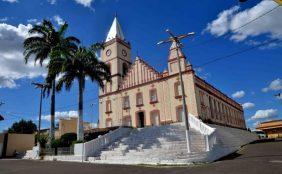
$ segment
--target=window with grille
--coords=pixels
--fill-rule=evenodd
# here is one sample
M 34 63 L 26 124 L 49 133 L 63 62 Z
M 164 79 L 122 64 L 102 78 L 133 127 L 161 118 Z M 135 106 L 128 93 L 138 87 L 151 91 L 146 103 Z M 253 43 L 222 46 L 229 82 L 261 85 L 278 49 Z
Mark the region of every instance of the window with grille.
M 174 85 L 175 93 L 176 98 L 177 97 L 181 96 L 182 92 L 181 94 L 181 87 L 180 82 L 176 82 Z
M 158 101 L 157 94 L 157 90 L 156 89 L 152 89 L 151 91 L 150 89 L 150 103 L 154 103 Z
M 139 106 L 143 105 L 143 97 L 142 93 L 137 93 L 136 96 L 136 105 Z
M 125 96 L 123 99 L 123 108 L 126 109 L 130 108 L 130 105 L 129 96 Z

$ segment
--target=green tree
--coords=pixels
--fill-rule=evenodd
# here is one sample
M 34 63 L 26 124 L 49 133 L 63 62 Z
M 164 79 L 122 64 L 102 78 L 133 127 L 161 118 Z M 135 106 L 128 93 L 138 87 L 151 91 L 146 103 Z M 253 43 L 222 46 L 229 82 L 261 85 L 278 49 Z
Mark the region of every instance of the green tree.
M 18 122 L 14 122 L 13 124 L 8 130 L 9 133 L 13 133 L 26 134 L 32 134 L 36 132 L 37 131 L 37 127 L 36 124 L 35 124 L 30 120 L 23 120 L 23 119 Z
M 48 59 L 50 60 L 54 59 L 54 55 L 58 56 L 63 56 L 70 55 L 77 48 L 77 44 L 81 42 L 76 38 L 72 36 L 66 37 L 65 38 L 65 34 L 68 28 L 68 24 L 66 23 L 60 26 L 57 31 L 54 25 L 48 20 L 44 20 L 41 24 L 33 26 L 29 31 L 31 36 L 24 41 L 24 48 L 25 64 L 34 56 L 34 60 L 35 62 L 39 61 L 42 67 L 44 61 Z M 52 90 L 51 99 L 51 119 L 50 138 L 54 140 L 55 129 L 54 131 L 55 123 L 55 79 L 58 74 L 54 73 L 53 72 L 53 76 L 49 76 L 49 79 L 45 79 L 50 85 L 48 89 L 48 95 L 50 90 Z
M 105 81 L 110 81 L 111 76 L 110 71 L 108 67 L 105 63 L 98 60 L 96 54 L 96 52 L 103 47 L 99 44 L 94 44 L 91 48 L 79 47 L 75 52 L 73 56 L 69 57 L 63 57 L 56 59 L 51 60 L 49 65 L 49 69 L 56 71 L 53 73 L 58 73 L 58 67 L 61 68 L 61 72 L 62 76 L 59 79 L 56 87 L 57 91 L 61 91 L 64 84 L 66 90 L 70 90 L 74 81 L 77 80 L 79 88 L 78 107 L 78 119 L 77 136 L 77 140 L 83 140 L 84 136 L 83 127 L 83 94 L 85 87 L 85 81 L 87 76 L 93 83 L 93 81 L 97 82 L 102 89 Z M 52 71 L 50 75 L 52 76 Z

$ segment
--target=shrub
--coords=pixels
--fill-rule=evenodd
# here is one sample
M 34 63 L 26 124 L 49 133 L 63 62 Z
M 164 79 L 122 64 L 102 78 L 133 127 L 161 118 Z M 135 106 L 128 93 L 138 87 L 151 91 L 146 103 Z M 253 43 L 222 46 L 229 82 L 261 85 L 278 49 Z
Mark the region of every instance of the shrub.
M 51 141 L 51 148 L 55 148 L 60 147 L 60 139 L 55 139 Z
M 71 146 L 73 142 L 77 140 L 77 134 L 75 133 L 67 133 L 63 135 L 62 135 L 60 139 L 60 143 L 61 147 L 69 147 Z
M 38 136 L 37 134 L 36 138 L 39 143 L 41 148 L 45 148 L 48 141 L 48 135 L 41 134 Z

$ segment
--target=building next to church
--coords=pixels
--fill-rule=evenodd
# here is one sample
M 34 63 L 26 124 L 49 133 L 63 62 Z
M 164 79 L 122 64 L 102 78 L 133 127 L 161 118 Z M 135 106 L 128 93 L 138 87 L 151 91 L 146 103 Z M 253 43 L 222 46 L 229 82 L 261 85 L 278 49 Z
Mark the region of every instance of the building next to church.
M 99 90 L 99 128 L 124 125 L 123 126 L 141 127 L 165 124 L 184 121 L 183 115 L 182 100 L 180 84 L 178 73 L 176 44 L 173 43 L 168 51 L 167 70 L 159 72 L 147 63 L 140 57 L 136 57 L 133 61 L 131 55 L 131 45 L 125 38 L 117 18 L 115 18 L 106 39 L 105 46 L 101 53 L 101 58 L 110 68 L 112 77 L 112 81 L 107 83 L 104 88 Z M 242 106 L 196 75 L 191 65 L 181 50 L 179 50 L 181 65 L 181 69 L 183 76 L 188 112 L 206 122 L 244 129 L 246 128 Z
M 282 138 L 282 120 L 271 120 L 273 121 L 268 121 L 257 124 L 259 125 L 255 128 L 262 131 L 266 134 L 268 138 Z

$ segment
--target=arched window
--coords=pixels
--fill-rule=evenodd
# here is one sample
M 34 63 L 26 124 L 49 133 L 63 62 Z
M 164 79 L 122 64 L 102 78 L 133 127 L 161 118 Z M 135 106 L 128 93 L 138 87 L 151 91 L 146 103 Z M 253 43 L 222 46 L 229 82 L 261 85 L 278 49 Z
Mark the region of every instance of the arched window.
M 122 76 L 125 76 L 128 70 L 128 65 L 125 63 L 123 63 L 122 66 Z

